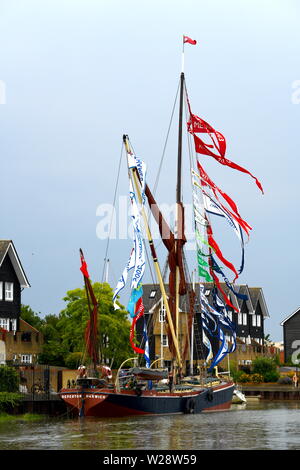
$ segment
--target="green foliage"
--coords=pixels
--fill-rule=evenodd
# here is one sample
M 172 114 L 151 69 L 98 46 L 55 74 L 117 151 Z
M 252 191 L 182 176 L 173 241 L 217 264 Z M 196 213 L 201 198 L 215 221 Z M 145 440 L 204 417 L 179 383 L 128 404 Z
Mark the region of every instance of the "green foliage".
M 43 324 L 43 320 L 27 305 L 21 305 L 21 318 L 35 328 L 39 330 L 41 330 L 41 328 Z
M 122 307 L 115 311 L 112 303 L 113 292 L 110 286 L 106 283 L 93 283 L 93 290 L 98 302 L 98 317 L 99 347 L 103 361 L 108 359 L 110 363 L 117 367 L 131 354 L 131 350 L 129 342 L 130 323 L 127 317 L 127 311 Z M 84 334 L 89 315 L 85 289 L 75 289 L 68 292 L 64 299 L 67 304 L 66 308 L 60 313 L 59 321 L 57 325 L 61 333 L 62 347 L 69 352 L 85 352 Z
M 239 379 L 242 373 L 242 371 L 238 370 L 238 368 L 236 362 L 232 361 L 230 361 L 230 367 L 229 365 L 230 373 L 231 377 L 233 378 L 234 382 L 239 382 Z
M 65 362 L 66 367 L 70 369 L 77 369 L 81 363 L 82 361 L 82 352 L 75 352 L 71 353 L 66 357 Z
M 0 410 L 1 412 L 10 410 L 10 409 L 15 407 L 20 401 L 22 396 L 18 393 L 5 392 L 1 391 L 0 394 Z
M 258 373 L 253 373 L 255 374 L 252 374 L 250 378 L 251 382 L 258 384 L 258 383 L 262 383 L 264 380 L 264 379 L 263 375 L 262 375 Z
M 78 356 L 83 356 L 86 349 L 84 338 L 85 329 L 89 316 L 89 312 L 85 288 L 78 288 L 67 292 L 65 297 L 66 307 L 62 310 L 58 316 L 54 315 L 49 315 L 42 319 L 28 306 L 22 306 L 22 318 L 40 331 L 41 331 L 44 337 L 44 344 L 42 353 L 39 356 L 39 363 L 74 368 L 75 362 L 78 367 Z M 115 311 L 112 303 L 113 292 L 108 283 L 94 283 L 93 288 L 98 304 L 98 316 L 99 348 L 102 361 L 108 360 L 111 365 L 118 367 L 132 352 L 129 340 L 130 324 L 127 311 L 120 304 L 120 309 Z
M 272 358 L 262 357 L 258 357 L 260 358 L 256 358 L 253 362 L 253 373 L 257 373 L 262 375 L 264 379 L 264 382 L 273 382 L 278 380 L 279 376 L 276 363 Z
M 239 377 L 239 381 L 240 383 L 244 383 L 251 382 L 251 378 L 250 374 L 242 373 L 241 373 Z
M 267 382 L 277 382 L 280 376 L 280 375 L 275 369 L 274 371 L 270 371 L 265 373 L 264 376 L 264 381 Z
M 17 372 L 15 368 L 4 365 L 0 365 L 0 392 L 17 392 L 19 388 L 19 377 Z
M 5 412 L 1 412 L 0 415 L 0 423 L 7 423 L 15 421 L 21 422 L 25 421 L 26 422 L 36 421 L 40 421 L 44 419 L 44 416 L 40 414 L 36 414 L 26 413 L 21 415 L 17 414 L 18 415 L 12 415 Z M 15 403 L 16 404 L 18 403 L 18 399 Z

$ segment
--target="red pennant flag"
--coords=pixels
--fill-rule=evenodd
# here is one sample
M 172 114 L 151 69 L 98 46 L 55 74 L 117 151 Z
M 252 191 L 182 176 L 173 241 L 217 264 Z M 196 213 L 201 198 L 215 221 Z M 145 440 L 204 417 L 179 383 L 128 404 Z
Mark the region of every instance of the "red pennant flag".
M 188 126 L 188 130 L 194 137 L 195 147 L 196 153 L 207 155 L 211 156 L 221 164 L 232 168 L 239 171 L 247 174 L 255 180 L 256 184 L 263 194 L 264 193 L 263 188 L 259 180 L 251 173 L 246 169 L 235 163 L 226 158 L 225 159 L 226 145 L 226 141 L 224 137 L 221 133 L 216 131 L 207 123 L 202 119 L 197 116 L 192 114 L 190 109 L 190 118 L 187 124 Z M 212 140 L 213 145 L 209 145 L 205 143 L 201 138 L 194 134 L 197 133 L 208 133 Z M 219 155 L 211 151 L 209 148 L 216 149 Z M 215 143 L 214 137 L 218 140 Z
M 130 330 L 130 342 L 132 347 L 134 351 L 140 354 L 144 354 L 145 350 L 138 347 L 134 344 L 134 336 L 136 321 L 144 315 L 144 307 L 143 303 L 142 298 L 139 298 L 136 304 L 135 313 Z
M 226 151 L 226 142 L 225 138 L 221 133 L 217 131 L 205 121 L 199 117 L 190 113 L 190 119 L 187 124 L 188 126 L 188 131 L 194 136 L 196 152 L 201 153 L 215 157 L 216 155 L 212 152 L 207 149 L 207 147 L 214 149 L 222 156 L 224 156 Z M 212 141 L 213 145 L 209 145 L 204 142 L 197 136 L 194 135 L 197 133 L 207 133 L 210 137 Z M 217 143 L 215 140 L 216 137 Z
M 238 211 L 238 209 L 234 201 L 215 184 L 209 177 L 199 162 L 197 160 L 197 164 L 202 184 L 202 185 L 206 185 L 211 188 L 216 198 L 220 204 L 222 208 L 232 216 L 243 229 L 249 237 L 249 230 L 252 230 L 252 227 L 245 221 L 241 217 Z M 218 197 L 217 192 L 224 198 L 234 212 L 232 212 L 223 205 Z
M 187 36 L 183 36 L 183 42 L 185 43 L 189 43 L 193 45 L 196 45 L 197 43 L 197 41 L 192 39 Z
M 80 255 L 81 265 L 80 269 L 82 273 L 85 276 L 83 277 L 89 278 L 89 274 L 87 268 L 87 263 L 85 261 L 84 256 L 81 250 L 80 251 Z

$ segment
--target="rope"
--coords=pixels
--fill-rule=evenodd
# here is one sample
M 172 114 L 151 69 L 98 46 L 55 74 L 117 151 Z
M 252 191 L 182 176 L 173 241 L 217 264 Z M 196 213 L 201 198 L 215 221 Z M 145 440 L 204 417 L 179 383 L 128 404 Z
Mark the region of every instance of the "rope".
M 113 203 L 113 207 L 114 209 L 111 217 L 110 224 L 109 233 L 107 241 L 106 249 L 105 254 L 104 263 L 102 275 L 102 285 L 104 281 L 105 270 L 107 259 L 108 252 L 109 248 L 110 238 L 112 226 L 113 217 L 114 215 L 115 205 L 119 180 L 121 165 L 123 154 L 123 140 L 122 143 L 121 149 L 119 162 L 117 175 L 115 187 Z
M 161 158 L 159 167 L 154 186 L 153 191 L 153 196 L 155 196 L 161 171 L 162 166 L 165 155 L 166 148 L 172 123 L 175 109 L 178 96 L 178 94 L 180 86 L 180 81 L 179 81 L 175 98 L 173 106 L 170 120 L 166 137 L 162 155 Z

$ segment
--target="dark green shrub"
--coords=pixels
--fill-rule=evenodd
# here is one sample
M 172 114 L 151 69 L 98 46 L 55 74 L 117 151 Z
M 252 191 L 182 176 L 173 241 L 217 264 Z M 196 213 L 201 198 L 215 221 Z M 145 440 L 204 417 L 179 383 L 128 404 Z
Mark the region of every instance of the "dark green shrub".
M 279 375 L 277 368 L 276 362 L 271 358 L 263 357 L 258 357 L 260 358 L 256 358 L 253 362 L 253 373 L 257 373 L 262 375 L 264 379 L 265 382 L 277 382 Z
M 277 382 L 280 376 L 280 375 L 276 370 L 274 371 L 270 371 L 265 373 L 264 376 L 264 381 L 267 382 Z
M 0 411 L 1 413 L 6 412 L 11 412 L 15 406 L 19 403 L 21 399 L 21 395 L 17 393 L 5 392 L 0 392 Z
M 4 365 L 0 365 L 0 392 L 18 392 L 19 390 L 19 376 L 15 368 Z

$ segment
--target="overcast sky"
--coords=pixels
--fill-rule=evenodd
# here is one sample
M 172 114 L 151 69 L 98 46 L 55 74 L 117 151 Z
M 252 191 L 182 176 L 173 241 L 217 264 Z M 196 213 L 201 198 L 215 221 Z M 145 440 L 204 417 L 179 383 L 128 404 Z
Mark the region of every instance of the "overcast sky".
M 253 228 L 246 250 L 245 269 L 239 282 L 263 288 L 270 316 L 264 327 L 274 341 L 282 339 L 281 321 L 299 307 L 299 152 L 300 80 L 299 59 L 300 31 L 299 24 L 300 8 L 297 0 L 206 1 L 64 0 L 0 0 L 0 165 L 1 239 L 13 239 L 31 285 L 23 294 L 23 302 L 42 314 L 57 313 L 65 306 L 62 299 L 66 291 L 82 285 L 78 249 L 83 248 L 93 281 L 101 280 L 107 240 L 98 238 L 96 231 L 102 205 L 113 203 L 123 133 L 129 134 L 134 150 L 148 163 L 148 183 L 154 185 L 164 145 L 180 74 L 182 34 L 186 34 L 199 42 L 186 48 L 185 68 L 187 85 L 193 111 L 223 133 L 227 141 L 227 157 L 248 169 L 258 177 L 264 186 L 265 196 L 261 195 L 253 180 L 247 176 L 213 162 L 206 162 L 211 178 L 237 202 L 242 215 Z M 175 200 L 176 125 L 170 136 L 157 192 L 158 202 L 170 204 Z M 118 236 L 110 242 L 109 255 L 111 262 L 109 282 L 114 286 L 128 258 L 131 246 L 130 239 L 120 240 Z M 117 217 L 128 187 L 125 163 L 122 163 L 117 201 Z M 215 231 L 216 238 L 229 258 L 236 243 L 234 238 L 222 241 L 222 232 Z M 184 199 L 188 202 L 188 157 L 184 156 Z M 149 269 L 144 280 L 152 282 Z

